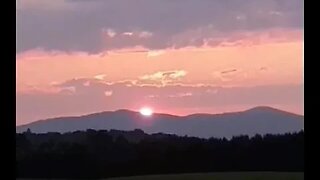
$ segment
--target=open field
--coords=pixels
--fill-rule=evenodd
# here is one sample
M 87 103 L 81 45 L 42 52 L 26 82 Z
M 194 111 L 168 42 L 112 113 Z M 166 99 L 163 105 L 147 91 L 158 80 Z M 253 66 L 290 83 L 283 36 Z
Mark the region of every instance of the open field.
M 298 173 L 274 172 L 237 172 L 229 173 L 231 172 L 227 172 L 225 173 L 206 173 L 186 174 L 164 175 L 157 175 L 141 176 L 131 177 L 111 178 L 107 180 L 303 180 L 304 178 L 304 172 Z
M 123 177 L 113 178 L 103 179 L 106 180 L 303 180 L 304 178 L 304 173 L 302 172 L 293 173 L 281 172 L 223 172 L 219 173 L 204 173 L 184 174 L 162 175 L 149 175 L 145 176 Z M 33 180 L 35 179 L 21 178 L 16 179 L 19 180 Z

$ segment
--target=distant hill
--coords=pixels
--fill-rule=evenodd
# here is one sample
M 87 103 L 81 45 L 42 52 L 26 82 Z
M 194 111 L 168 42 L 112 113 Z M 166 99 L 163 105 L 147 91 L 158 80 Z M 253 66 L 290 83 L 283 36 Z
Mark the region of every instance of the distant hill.
M 229 138 L 233 136 L 244 134 L 246 135 L 265 134 L 280 134 L 290 132 L 294 132 L 302 130 L 304 125 L 304 117 L 300 115 L 295 114 L 268 107 L 257 107 L 245 111 L 220 114 L 194 114 L 186 116 L 177 116 L 166 114 L 154 114 L 150 117 L 144 117 L 138 112 L 131 111 L 127 110 L 109 111 L 97 113 L 76 117 L 61 117 L 37 121 L 32 123 L 16 127 L 16 132 L 24 132 L 29 128 L 33 132 L 37 133 L 54 132 L 67 132 L 90 129 L 101 130 L 105 129 L 106 130 L 114 129 L 121 130 L 127 130 L 141 129 L 147 133 L 157 133 L 161 132 L 165 133 L 200 137 L 225 137 Z

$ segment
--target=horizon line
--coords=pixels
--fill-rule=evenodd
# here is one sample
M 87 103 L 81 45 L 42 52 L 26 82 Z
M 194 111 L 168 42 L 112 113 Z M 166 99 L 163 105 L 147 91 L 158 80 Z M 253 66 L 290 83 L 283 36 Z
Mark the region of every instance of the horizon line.
M 276 108 L 269 106 L 253 106 L 255 107 L 244 109 L 245 110 L 233 111 L 227 111 L 219 113 L 204 113 L 198 112 L 200 113 L 194 113 L 183 115 L 172 114 L 170 113 L 153 112 L 153 114 L 163 115 L 167 115 L 179 117 L 185 117 L 195 115 L 220 115 L 232 113 L 239 113 L 248 111 L 256 109 L 262 109 L 262 108 L 266 109 L 270 109 L 287 113 L 300 116 L 304 116 L 304 114 L 300 114 L 284 110 L 280 109 L 281 108 Z M 64 116 L 50 117 L 49 118 L 36 120 L 28 123 L 18 125 L 17 123 L 16 126 L 17 127 L 27 125 L 37 122 L 42 121 L 57 119 L 62 118 L 76 118 L 97 114 L 108 112 L 127 111 L 137 113 L 139 113 L 139 111 L 131 109 L 116 109 L 118 110 L 113 110 L 99 111 L 85 114 L 77 115 L 71 116 L 73 115 L 67 116 L 68 115 Z

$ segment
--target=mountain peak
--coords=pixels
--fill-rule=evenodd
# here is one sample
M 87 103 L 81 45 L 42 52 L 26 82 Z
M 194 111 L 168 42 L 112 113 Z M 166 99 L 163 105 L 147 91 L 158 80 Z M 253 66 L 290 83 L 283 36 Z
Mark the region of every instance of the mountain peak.
M 303 115 L 297 114 L 283 110 L 277 109 L 272 107 L 266 106 L 259 106 L 252 108 L 245 111 L 242 111 L 246 113 L 261 114 L 276 114 L 280 115 L 295 116 L 303 117 Z
M 271 112 L 278 111 L 282 111 L 278 109 L 277 109 L 267 106 L 259 106 L 246 110 L 248 112 L 252 111 L 259 112 L 270 112 L 273 111 Z
M 113 112 L 120 113 L 138 113 L 136 112 L 131 110 L 125 109 L 119 109 Z

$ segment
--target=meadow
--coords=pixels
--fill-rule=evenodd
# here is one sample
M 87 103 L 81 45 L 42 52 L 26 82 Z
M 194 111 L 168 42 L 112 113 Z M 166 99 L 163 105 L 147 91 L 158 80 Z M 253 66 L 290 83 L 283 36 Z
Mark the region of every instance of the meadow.
M 203 173 L 185 174 L 163 175 L 156 175 L 140 176 L 128 177 L 112 178 L 107 179 L 109 180 L 303 180 L 304 178 L 304 173 L 302 172 L 247 172 L 222 172 L 220 173 Z

